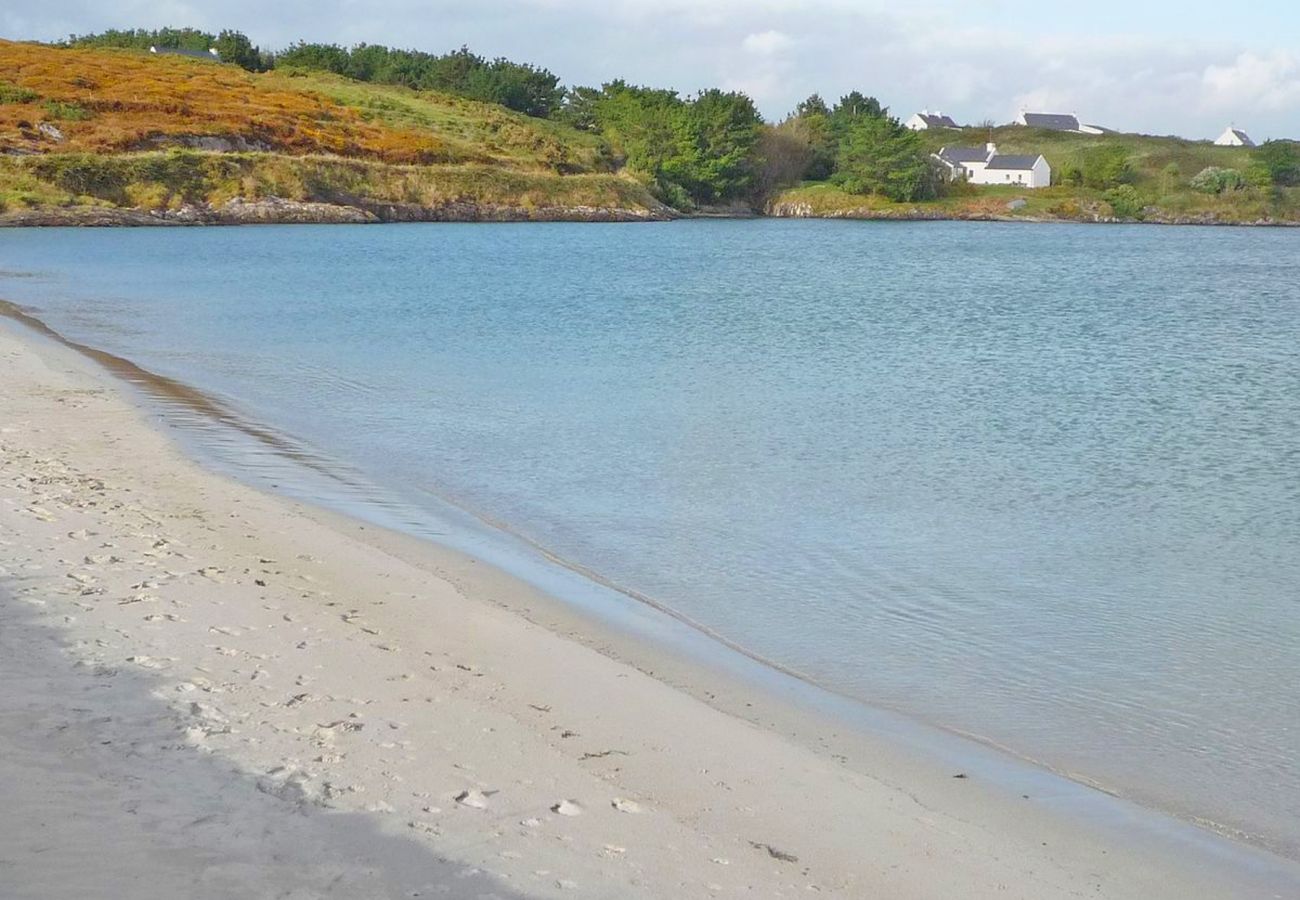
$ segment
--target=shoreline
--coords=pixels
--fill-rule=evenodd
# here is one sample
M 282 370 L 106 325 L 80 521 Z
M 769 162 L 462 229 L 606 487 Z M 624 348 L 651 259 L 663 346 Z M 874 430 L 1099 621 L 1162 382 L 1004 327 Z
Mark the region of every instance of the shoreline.
M 724 219 L 747 220 L 764 219 L 846 220 L 880 222 L 991 222 L 1033 225 L 1056 224 L 1228 228 L 1300 228 L 1300 220 L 1227 221 L 1203 217 L 1151 217 L 1140 219 L 1108 217 L 1067 217 L 922 210 L 860 209 L 813 211 L 804 204 L 775 203 L 766 211 L 705 210 L 682 212 L 663 207 L 653 210 L 594 207 L 544 207 L 530 208 L 488 204 L 456 203 L 435 207 L 379 202 L 347 204 L 272 199 L 233 202 L 218 208 L 188 205 L 176 210 L 151 210 L 132 208 L 88 206 L 45 208 L 0 213 L 0 228 L 93 227 L 187 227 L 259 225 L 349 225 L 425 223 L 529 223 L 558 222 L 619 224 Z
M 188 204 L 176 210 L 155 210 L 118 207 L 84 206 L 35 209 L 0 213 L 0 228 L 47 227 L 181 227 L 307 224 L 388 224 L 426 222 L 587 222 L 620 223 L 669 221 L 677 217 L 666 208 L 645 210 L 613 207 L 531 207 L 460 202 L 434 206 L 376 201 L 359 201 L 352 204 L 286 200 L 276 197 L 252 201 L 235 200 L 218 207 Z
M 64 597 L 56 588 L 68 581 L 40 573 L 70 546 L 42 518 L 18 518 L 27 504 L 0 509 L 14 524 L 15 540 L 37 565 L 19 588 L 51 622 L 68 615 L 114 623 L 62 622 L 65 636 L 83 635 L 82 660 L 99 653 L 92 637 L 107 628 L 121 648 L 153 650 L 126 659 L 166 660 L 158 667 L 141 666 L 164 679 L 188 677 L 189 692 L 246 712 L 268 696 L 263 686 L 212 677 L 220 666 L 240 666 L 250 681 L 275 683 L 276 667 L 255 657 L 278 659 L 284 645 L 271 631 L 299 618 L 324 635 L 321 662 L 350 667 L 359 652 L 384 662 L 411 655 L 412 646 L 380 650 L 381 634 L 400 634 L 402 644 L 420 644 L 432 618 L 459 634 L 459 640 L 426 648 L 426 654 L 462 652 L 480 659 L 450 674 L 461 682 L 441 703 L 463 694 L 459 723 L 478 722 L 513 701 L 514 711 L 491 726 L 509 732 L 514 744 L 549 748 L 539 761 L 511 754 L 494 740 L 487 747 L 471 742 L 499 775 L 490 782 L 515 780 L 512 792 L 530 793 L 537 782 L 574 784 L 571 793 L 593 793 L 593 784 L 639 797 L 651 814 L 610 813 L 585 796 L 586 811 L 571 822 L 609 830 L 623 853 L 598 848 L 587 833 L 596 860 L 561 848 L 556 858 L 584 876 L 535 884 L 514 860 L 536 845 L 537 829 L 568 821 L 535 797 L 528 818 L 540 822 L 517 835 L 501 833 L 489 841 L 510 847 L 491 859 L 511 883 L 543 897 L 556 890 L 586 896 L 654 896 L 679 877 L 683 896 L 725 895 L 745 882 L 771 897 L 817 885 L 834 895 L 860 896 L 859 891 L 889 889 L 895 896 L 924 897 L 993 895 L 997 884 L 1013 883 L 1013 896 L 1067 896 L 1086 885 L 1106 896 L 1265 896 L 1300 883 L 1294 864 L 1268 855 L 1174 822 L 1167 847 L 1148 833 L 1136 848 L 1114 821 L 1093 831 L 1083 821 L 1104 816 L 1081 799 L 1093 791 L 1061 784 L 1045 771 L 1038 785 L 1051 796 L 1028 803 L 974 771 L 962 780 L 906 747 L 836 729 L 835 721 L 792 707 L 714 672 L 702 681 L 697 662 L 625 639 L 595 628 L 579 612 L 452 550 L 248 488 L 198 467 L 178 453 L 170 438 L 145 421 L 117 384 L 74 353 L 0 321 L 0 340 L 22 397 L 4 398 L 6 461 L 16 446 L 25 460 L 3 474 L 20 476 L 33 465 L 64 473 L 48 484 L 60 485 L 68 470 L 92 471 L 101 488 L 69 489 L 76 502 L 54 511 L 41 499 L 37 507 L 61 519 L 101 517 L 106 502 L 176 527 L 164 545 L 194 546 L 182 525 L 190 516 L 203 524 L 204 541 L 219 539 L 218 563 L 175 575 L 178 593 L 169 600 L 164 584 L 148 589 L 152 599 L 103 606 L 97 598 L 131 588 L 109 586 L 110 580 L 124 581 L 132 564 L 156 569 L 159 554 L 140 549 L 140 560 L 92 561 L 103 553 L 89 553 L 73 573 L 104 582 L 105 592 Z M 446 859 L 448 844 L 464 843 L 466 819 L 451 797 L 439 795 L 436 814 L 405 809 L 392 790 L 375 810 L 349 803 L 353 794 L 372 794 L 389 782 L 377 765 L 352 775 L 366 790 L 330 796 L 325 769 L 345 769 L 352 754 L 363 760 L 405 753 L 408 768 L 437 764 L 440 754 L 362 745 L 332 762 L 286 765 L 303 742 L 281 723 L 260 722 L 248 734 L 273 747 L 246 744 L 215 728 L 187 751 L 219 755 L 254 773 L 261 763 L 272 794 L 304 809 L 341 809 L 378 821 L 411 815 L 408 825 Z M 179 596 L 196 590 L 207 597 L 211 615 L 260 618 L 258 626 L 245 630 L 215 621 L 197 642 L 164 636 L 165 625 L 140 626 L 136 612 L 182 602 L 195 620 L 194 603 Z M 366 620 L 388 620 L 371 635 L 325 607 L 344 592 L 351 594 L 346 606 L 363 608 Z M 294 564 L 303 554 L 276 553 L 231 561 L 229 543 L 259 547 L 308 547 L 311 564 Z M 46 420 L 57 403 L 72 405 L 102 429 L 98 439 L 88 438 L 77 423 Z M 392 701 L 391 677 L 377 682 L 369 671 L 357 678 L 369 694 L 358 709 Z M 575 760 L 564 742 L 603 732 L 602 746 Z M 680 849 L 700 840 L 725 844 L 726 856 L 694 858 Z M 660 851 L 657 864 L 641 863 L 635 881 L 622 882 L 632 859 L 649 845 Z M 272 598 L 275 615 L 266 607 L 271 583 L 296 578 L 303 590 Z M 561 708 L 575 735 L 556 739 L 548 718 Z M 1127 815 L 1139 823 L 1157 816 L 1115 800 L 1117 819 Z M 266 637 L 253 651 L 224 644 L 258 631 Z M 1194 866 L 1191 854 L 1220 849 L 1219 864 Z M 312 700 L 275 704 L 276 714 L 297 715 Z M 278 569 L 272 579 L 237 573 L 241 561 L 250 570 L 268 566 Z M 210 688 L 198 684 L 187 669 L 201 660 Z M 236 654 L 213 659 L 206 641 L 215 640 Z M 930 872 L 936 851 L 950 864 L 951 872 Z M 420 672 L 394 672 L 400 685 L 420 680 Z M 493 689 L 477 697 L 478 678 L 489 678 Z M 698 761 L 710 759 L 713 776 L 701 777 Z M 546 703 L 521 702 L 532 693 L 547 693 Z M 770 772 L 781 771 L 797 783 L 773 782 Z M 577 684 L 556 666 L 588 676 Z M 115 532 L 115 544 L 131 542 L 131 534 Z M 462 862 L 477 867 L 489 865 L 481 856 Z M 74 615 L 67 603 L 92 607 Z M 629 827 L 641 843 L 634 855 Z M 103 659 L 93 665 L 132 666 Z M 726 707 L 752 711 L 743 719 Z M 1043 836 L 1050 836 L 1051 849 L 1038 847 Z M 224 628 L 241 634 L 213 638 Z M 651 703 L 628 704 L 632 694 Z M 890 860 L 879 872 L 876 857 Z M 111 470 L 115 484 L 97 470 Z M 374 585 L 385 584 L 382 600 Z

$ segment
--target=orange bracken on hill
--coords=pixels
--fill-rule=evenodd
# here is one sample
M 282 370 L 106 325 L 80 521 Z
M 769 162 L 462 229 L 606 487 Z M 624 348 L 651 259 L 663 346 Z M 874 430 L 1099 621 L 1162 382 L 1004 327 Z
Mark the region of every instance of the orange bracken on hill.
M 405 130 L 367 121 L 356 111 L 317 94 L 284 90 L 260 84 L 258 76 L 231 65 L 218 65 L 176 56 L 153 56 L 138 51 L 69 49 L 0 40 L 0 93 L 9 87 L 9 102 L 0 101 L 0 153 L 119 152 L 198 143 L 201 138 L 217 138 L 234 148 L 261 149 L 293 154 L 333 154 L 412 164 L 475 162 L 482 160 L 428 132 Z

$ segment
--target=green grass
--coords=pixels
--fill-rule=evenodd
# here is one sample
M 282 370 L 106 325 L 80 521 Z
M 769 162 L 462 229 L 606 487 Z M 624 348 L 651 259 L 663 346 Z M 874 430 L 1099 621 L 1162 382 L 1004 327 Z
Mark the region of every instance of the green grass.
M 494 104 L 471 100 L 437 92 L 359 82 L 327 73 L 282 68 L 258 77 L 266 83 L 290 90 L 314 92 L 360 112 L 365 118 L 397 129 L 430 131 L 469 154 L 485 155 L 495 162 L 519 168 L 545 169 L 562 173 L 612 171 L 610 150 L 602 138 L 552 121 L 529 117 Z
M 40 98 L 36 92 L 7 81 L 0 80 L 0 104 L 30 103 Z
M 41 105 L 48 119 L 59 121 L 83 121 L 90 118 L 93 114 L 91 111 L 76 103 L 48 100 Z
M 508 206 L 521 208 L 574 207 L 645 210 L 657 207 L 644 187 L 632 179 L 607 174 L 568 175 L 514 170 L 489 165 L 409 166 L 331 156 L 290 156 L 272 153 L 211 153 L 174 151 L 117 155 L 67 154 L 0 158 L 0 203 L 6 211 L 40 207 L 111 206 L 157 209 L 176 208 L 187 203 L 206 203 L 218 206 L 237 197 L 250 200 L 278 197 L 291 200 L 350 204 L 399 203 L 436 207 L 454 203 Z

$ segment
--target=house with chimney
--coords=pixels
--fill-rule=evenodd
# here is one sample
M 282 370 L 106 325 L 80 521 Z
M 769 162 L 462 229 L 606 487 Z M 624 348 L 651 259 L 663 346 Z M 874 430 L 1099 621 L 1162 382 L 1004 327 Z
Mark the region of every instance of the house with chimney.
M 206 51 L 194 50 L 172 47 L 165 47 L 154 45 L 149 48 L 150 53 L 157 55 L 181 56 L 188 58 L 208 61 L 221 62 L 220 54 L 216 48 L 210 48 Z
M 1234 127 L 1230 126 L 1214 142 L 1217 146 L 1240 147 L 1256 147 L 1255 142 L 1243 131 Z
M 961 127 L 949 116 L 937 111 L 932 113 L 928 110 L 924 110 L 912 116 L 904 122 L 904 126 L 913 131 L 919 131 L 935 129 L 957 129 Z
M 1085 124 L 1081 122 L 1077 115 L 1071 114 L 1031 112 L 1022 110 L 1016 119 L 1014 124 L 1026 127 L 1054 131 L 1096 135 L 1106 134 L 1107 130 L 1098 126 Z
M 947 181 L 965 181 L 972 184 L 987 185 L 1010 185 L 1033 189 L 1051 186 L 1051 168 L 1043 154 L 1004 154 L 999 152 L 996 144 L 988 143 L 983 148 L 945 147 L 931 156 Z

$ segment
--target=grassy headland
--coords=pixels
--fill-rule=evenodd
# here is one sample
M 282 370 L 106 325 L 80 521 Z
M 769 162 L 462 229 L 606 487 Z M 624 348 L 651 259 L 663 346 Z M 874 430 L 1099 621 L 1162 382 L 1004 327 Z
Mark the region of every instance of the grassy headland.
M 112 208 L 162 212 L 276 198 L 295 202 L 351 205 L 370 210 L 403 209 L 398 218 L 566 218 L 644 217 L 664 214 L 663 208 L 637 180 L 617 173 L 600 137 L 488 103 L 427 91 L 354 82 L 324 73 L 287 70 L 256 74 L 237 67 L 125 49 L 73 49 L 0 41 L 0 216 Z

